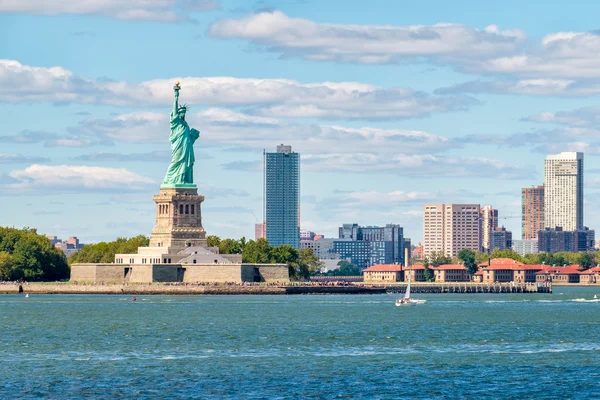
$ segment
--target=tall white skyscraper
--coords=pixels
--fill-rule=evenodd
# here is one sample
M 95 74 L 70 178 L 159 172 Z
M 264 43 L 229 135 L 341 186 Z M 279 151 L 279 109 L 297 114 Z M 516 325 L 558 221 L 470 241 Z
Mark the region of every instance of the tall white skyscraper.
M 481 250 L 481 239 L 480 204 L 425 204 L 423 218 L 423 245 L 424 255 L 428 256 L 435 251 L 440 251 L 452 257 L 456 256 L 460 250 L 467 248 L 477 251 Z
M 562 227 L 563 231 L 571 231 L 583 228 L 583 152 L 563 152 L 559 154 L 547 156 L 545 161 L 544 226 L 548 228 Z

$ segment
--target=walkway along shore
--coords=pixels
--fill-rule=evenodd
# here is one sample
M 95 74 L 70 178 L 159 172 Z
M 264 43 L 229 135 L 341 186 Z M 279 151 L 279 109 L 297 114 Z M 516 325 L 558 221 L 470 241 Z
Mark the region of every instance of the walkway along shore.
M 262 294 L 278 295 L 293 294 L 368 294 L 403 293 L 406 289 L 406 284 L 382 285 L 375 285 L 331 284 L 327 285 L 303 284 L 279 285 L 252 284 L 248 285 L 228 284 L 106 284 L 41 283 L 2 283 L 0 287 L 0 294 L 17 294 L 21 293 L 34 294 L 124 294 L 138 295 L 142 294 L 167 295 L 217 295 Z M 420 284 L 411 285 L 411 293 L 552 293 L 552 285 L 532 283 L 521 284 L 505 283 L 488 284 L 484 283 L 458 283 Z

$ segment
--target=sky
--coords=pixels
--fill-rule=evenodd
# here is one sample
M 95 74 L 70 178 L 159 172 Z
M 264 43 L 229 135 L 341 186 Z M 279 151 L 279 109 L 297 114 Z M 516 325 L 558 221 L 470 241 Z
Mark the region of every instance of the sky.
M 599 132 L 600 58 L 600 3 L 588 1 L 512 1 L 484 3 L 477 1 L 404 1 L 296 0 L 269 1 L 237 0 L 67 0 L 1 0 L 0 13 L 0 225 L 37 228 L 39 232 L 64 238 L 73 235 L 86 243 L 150 233 L 154 223 L 153 195 L 157 193 L 170 160 L 169 121 L 174 81 L 181 81 L 180 101 L 189 104 L 188 123 L 202 132 L 196 144 L 195 180 L 205 199 L 202 210 L 204 227 L 209 235 L 254 238 L 254 224 L 262 220 L 262 150 L 273 151 L 279 143 L 290 144 L 301 156 L 301 228 L 334 237 L 342 223 L 369 225 L 400 224 L 414 244 L 422 240 L 422 211 L 424 203 L 478 203 L 499 209 L 500 223 L 513 231 L 513 239 L 521 238 L 521 188 L 543 184 L 543 162 L 546 155 L 566 151 L 584 151 L 584 223 L 592 229 L 600 226 L 594 200 L 600 192 Z

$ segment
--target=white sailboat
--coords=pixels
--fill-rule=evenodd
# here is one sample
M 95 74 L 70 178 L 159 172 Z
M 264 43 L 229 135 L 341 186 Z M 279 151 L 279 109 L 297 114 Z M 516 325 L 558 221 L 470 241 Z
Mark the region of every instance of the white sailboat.
M 403 298 L 399 299 L 396 300 L 396 306 L 400 306 L 411 305 L 421 304 L 426 302 L 426 300 L 421 300 L 411 299 L 410 294 L 412 268 L 411 268 L 408 279 L 408 282 L 406 290 Z

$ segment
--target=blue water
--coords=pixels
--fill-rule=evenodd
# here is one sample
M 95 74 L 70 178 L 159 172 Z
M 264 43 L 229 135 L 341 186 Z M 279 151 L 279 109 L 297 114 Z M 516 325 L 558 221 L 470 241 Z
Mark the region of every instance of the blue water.
M 405 398 L 582 398 L 600 398 L 600 302 L 590 301 L 600 288 L 556 288 L 552 295 L 449 294 L 416 296 L 429 301 L 416 307 L 395 307 L 393 295 L 275 296 L 138 296 L 134 303 L 130 296 L 0 295 L 0 394 L 2 398 L 239 398 L 250 399 L 273 398 L 289 399 L 304 398 L 392 399 Z

